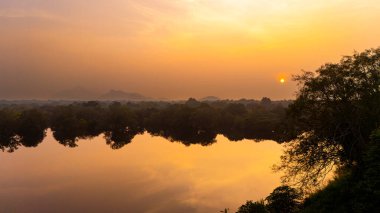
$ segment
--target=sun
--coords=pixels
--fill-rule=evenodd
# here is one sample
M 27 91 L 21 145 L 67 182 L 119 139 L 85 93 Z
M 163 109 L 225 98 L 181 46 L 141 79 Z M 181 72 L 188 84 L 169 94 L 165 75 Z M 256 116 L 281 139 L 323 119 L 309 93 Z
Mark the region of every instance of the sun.
M 280 81 L 281 84 L 284 84 L 285 83 L 285 79 L 283 78 L 281 78 Z

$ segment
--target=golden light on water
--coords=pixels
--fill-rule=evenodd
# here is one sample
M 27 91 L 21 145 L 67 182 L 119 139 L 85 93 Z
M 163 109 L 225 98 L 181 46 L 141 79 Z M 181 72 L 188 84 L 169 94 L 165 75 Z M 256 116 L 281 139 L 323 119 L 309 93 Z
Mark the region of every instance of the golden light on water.
M 0 154 L 0 170 L 5 172 L 0 176 L 0 185 L 4 186 L 0 193 L 0 203 L 10 204 L 5 207 L 1 206 L 1 211 L 27 212 L 28 207 L 43 209 L 50 213 L 56 209 L 61 209 L 74 211 L 79 208 L 89 212 L 98 211 L 105 212 L 109 211 L 124 212 L 217 212 L 221 208 L 227 207 L 235 210 L 247 199 L 258 200 L 268 195 L 274 188 L 280 184 L 280 174 L 272 172 L 271 168 L 273 164 L 279 161 L 283 146 L 273 141 L 266 141 L 259 144 L 249 140 L 244 140 L 238 143 L 232 142 L 222 135 L 218 135 L 215 145 L 205 147 L 199 145 L 185 146 L 180 143 L 173 143 L 161 137 L 155 137 L 148 134 L 137 135 L 130 144 L 118 150 L 113 150 L 106 146 L 103 136 L 99 136 L 92 139 L 78 141 L 79 146 L 74 149 L 69 149 L 56 142 L 50 129 L 45 140 L 38 147 L 38 151 L 31 149 L 22 148 L 11 155 Z M 29 197 L 22 206 L 10 201 L 23 199 L 24 196 Z M 141 205 L 141 199 L 151 201 L 146 205 Z M 37 208 L 34 204 L 39 200 L 45 200 Z M 68 198 L 63 202 L 54 202 L 63 197 Z M 23 185 L 22 193 L 19 192 L 20 188 L 19 184 Z M 28 178 L 23 178 L 23 174 L 28 174 Z

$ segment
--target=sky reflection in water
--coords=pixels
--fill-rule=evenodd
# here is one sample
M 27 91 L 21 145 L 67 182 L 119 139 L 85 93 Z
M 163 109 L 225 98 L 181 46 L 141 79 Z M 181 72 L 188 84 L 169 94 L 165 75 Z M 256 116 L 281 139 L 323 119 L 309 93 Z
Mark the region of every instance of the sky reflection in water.
M 265 141 L 258 143 L 247 140 L 240 142 L 229 142 L 224 136 L 218 136 L 215 144 L 205 147 L 194 145 L 187 147 L 179 143 L 172 143 L 161 137 L 153 137 L 148 134 L 137 135 L 130 144 L 119 150 L 112 150 L 106 145 L 102 136 L 89 140 L 80 140 L 77 148 L 67 148 L 56 142 L 49 131 L 45 141 L 36 148 L 20 148 L 15 154 L 0 153 L 0 188 L 0 210 L 8 212 L 137 212 L 218 212 L 226 207 L 234 211 L 247 200 L 255 200 L 266 197 L 274 188 L 280 184 L 280 174 L 271 172 L 271 166 L 278 161 L 282 151 L 282 146 L 272 141 Z

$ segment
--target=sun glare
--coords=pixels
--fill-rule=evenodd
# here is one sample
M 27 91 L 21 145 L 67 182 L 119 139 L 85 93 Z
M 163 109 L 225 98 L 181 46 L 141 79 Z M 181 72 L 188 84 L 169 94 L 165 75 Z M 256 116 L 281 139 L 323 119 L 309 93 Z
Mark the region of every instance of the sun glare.
M 283 78 L 281 78 L 280 81 L 281 84 L 284 84 L 285 83 L 285 79 Z

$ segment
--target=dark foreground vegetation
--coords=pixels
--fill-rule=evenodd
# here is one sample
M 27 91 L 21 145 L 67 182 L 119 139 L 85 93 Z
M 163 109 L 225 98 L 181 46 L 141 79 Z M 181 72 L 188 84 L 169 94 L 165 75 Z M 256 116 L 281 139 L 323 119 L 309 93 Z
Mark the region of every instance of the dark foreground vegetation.
M 47 128 L 51 129 L 54 137 L 58 142 L 66 146 L 75 147 L 78 139 L 89 138 L 104 134 L 106 142 L 114 149 L 118 149 L 131 142 L 135 135 L 144 133 L 146 131 L 152 135 L 165 137 L 171 141 L 177 141 L 187 145 L 195 144 L 208 145 L 214 143 L 217 134 L 223 134 L 230 140 L 235 141 L 246 139 L 262 140 L 269 139 L 280 141 L 280 128 L 285 117 L 288 101 L 272 101 L 268 98 L 264 98 L 260 101 L 245 100 L 233 101 L 199 102 L 194 99 L 179 103 L 161 102 L 147 102 L 125 103 L 115 102 L 109 103 L 96 101 L 54 105 L 50 104 L 44 105 L 21 104 L 13 105 L 3 105 L 0 109 L 0 148 L 4 151 L 13 152 L 20 146 L 35 147 L 43 141 Z
M 287 136 L 286 150 L 282 157 L 282 163 L 275 168 L 285 172 L 283 179 L 284 186 L 277 187 L 264 201 L 249 202 L 239 208 L 238 213 L 261 212 L 380 212 L 380 72 L 380 48 L 369 50 L 346 57 L 336 64 L 325 64 L 314 73 L 307 72 L 300 76 L 296 76 L 295 80 L 299 82 L 300 88 L 296 99 L 289 107 L 287 111 L 285 132 Z M 325 187 L 317 189 L 330 171 L 335 171 L 335 178 Z M 284 185 L 291 184 L 294 188 Z
M 301 85 L 296 100 L 288 106 L 289 102 L 273 102 L 266 97 L 259 101 L 227 101 L 201 102 L 191 99 L 184 103 L 152 102 L 130 103 L 109 103 L 91 102 L 75 103 L 67 105 L 49 105 L 35 106 L 23 105 L 3 106 L 0 110 L 0 147 L 3 151 L 14 152 L 19 146 L 34 147 L 41 143 L 45 135 L 46 129 L 50 128 L 56 140 L 66 146 L 75 147 L 77 139 L 94 137 L 103 133 L 106 141 L 113 149 L 118 149 L 131 142 L 133 137 L 146 131 L 151 134 L 164 137 L 172 141 L 178 141 L 186 145 L 195 144 L 208 145 L 214 143 L 217 134 L 222 134 L 232 141 L 237 141 L 245 138 L 259 140 L 270 139 L 285 143 L 286 149 L 282 157 L 282 162 L 274 169 L 285 172 L 282 186 L 277 187 L 264 201 L 248 201 L 238 209 L 238 213 L 269 212 L 380 212 L 380 49 L 373 49 L 344 58 L 337 64 L 325 64 L 314 73 L 308 72 L 294 78 Z M 326 186 L 319 189 L 326 176 L 333 171 L 336 177 Z

